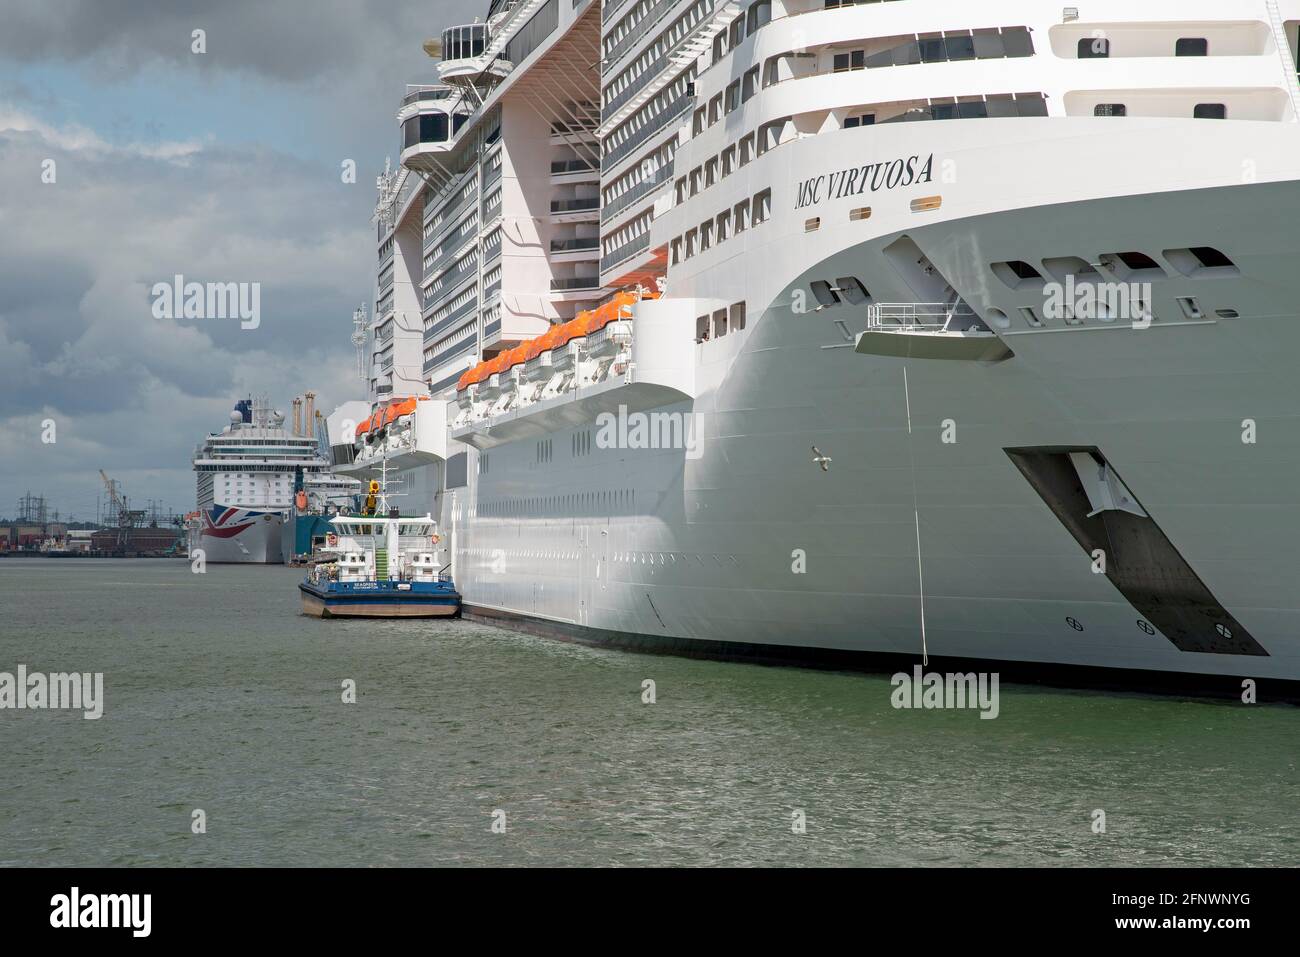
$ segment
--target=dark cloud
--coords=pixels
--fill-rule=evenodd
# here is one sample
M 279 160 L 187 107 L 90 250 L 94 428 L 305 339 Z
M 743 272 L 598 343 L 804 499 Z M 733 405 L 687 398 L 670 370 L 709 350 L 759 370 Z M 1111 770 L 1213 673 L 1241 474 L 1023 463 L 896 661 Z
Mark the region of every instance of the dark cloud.
M 125 75 L 158 61 L 196 70 L 246 70 L 277 81 L 302 82 L 317 79 L 382 75 L 390 64 L 419 63 L 421 39 L 437 34 L 444 26 L 484 16 L 487 0 L 184 0 L 6 0 L 0 3 L 0 56 L 20 61 L 92 60 L 108 71 Z M 191 36 L 196 28 L 206 31 L 206 55 L 193 56 Z
M 320 409 L 360 395 L 349 338 L 351 310 L 370 295 L 374 263 L 373 176 L 396 144 L 395 111 L 405 82 L 430 78 L 433 64 L 420 51 L 421 39 L 485 11 L 487 2 L 333 2 L 58 0 L 37 3 L 0 1 L 0 62 L 75 69 L 100 78 L 102 96 L 119 111 L 131 106 L 114 85 L 147 69 L 181 88 L 235 75 L 255 92 L 292 90 L 302 114 L 283 118 L 283 136 L 246 146 L 227 143 L 215 132 L 186 142 L 119 143 L 111 133 L 74 125 L 56 113 L 60 98 L 31 77 L 0 90 L 0 517 L 24 490 L 43 491 L 67 512 L 94 503 L 100 467 L 123 480 L 130 494 L 192 508 L 191 452 L 206 431 L 221 426 L 235 397 L 263 391 L 280 407 L 304 389 L 317 390 Z M 253 331 L 223 320 L 159 320 L 152 315 L 150 289 L 178 273 L 193 281 L 261 283 L 261 326 Z M 302 157 L 295 135 L 330 144 L 331 155 Z M 206 29 L 208 54 L 190 54 L 190 32 Z M 341 182 L 339 161 L 357 159 L 357 184 Z M 58 442 L 41 443 L 41 423 L 57 422 Z M 40 182 L 44 160 L 57 163 L 57 183 Z

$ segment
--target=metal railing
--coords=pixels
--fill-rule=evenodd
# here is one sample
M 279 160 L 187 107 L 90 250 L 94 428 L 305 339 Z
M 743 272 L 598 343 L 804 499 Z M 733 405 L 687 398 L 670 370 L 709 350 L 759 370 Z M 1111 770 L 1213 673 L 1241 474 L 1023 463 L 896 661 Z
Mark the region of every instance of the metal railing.
M 650 233 L 648 228 L 646 232 L 615 250 L 601 259 L 600 268 L 602 273 L 628 260 L 649 246 L 650 242 Z
M 598 167 L 589 161 L 581 159 L 575 159 L 551 162 L 551 173 L 554 175 L 579 172 L 599 172 Z
M 629 50 L 638 42 L 648 36 L 648 28 L 661 20 L 665 12 L 676 4 L 679 0 L 660 0 L 660 2 L 639 19 L 623 38 L 613 45 L 603 58 L 603 67 L 607 72 Z
M 605 5 L 602 11 L 602 23 L 606 22 L 610 17 L 627 3 L 627 0 L 611 0 L 611 2 Z
M 555 213 L 577 212 L 594 210 L 599 207 L 599 197 L 585 197 L 568 200 L 555 200 L 550 203 L 550 212 Z
M 881 303 L 868 306 L 866 326 L 867 330 L 904 332 L 975 331 L 987 331 L 977 314 L 965 302 L 953 303 Z
M 551 291 L 566 291 L 592 289 L 598 289 L 600 285 L 599 276 L 585 276 L 560 279 L 552 279 L 550 285 Z
M 478 192 L 476 188 L 448 209 L 437 226 L 430 231 L 424 242 L 424 248 L 427 248 L 433 244 L 455 225 L 459 225 L 460 218 L 467 209 L 478 200 Z
M 465 303 L 453 310 L 446 316 L 438 320 L 425 331 L 423 338 L 425 346 L 442 337 L 451 329 L 459 324 L 468 316 L 472 315 L 478 308 L 478 297 L 472 297 Z
M 689 110 L 695 98 L 684 95 L 673 102 L 661 113 L 657 115 L 629 138 L 621 143 L 603 158 L 602 169 L 608 170 L 625 158 L 628 154 L 654 135 L 661 133 L 672 122 Z
M 565 252 L 595 250 L 599 247 L 599 237 L 581 237 L 572 239 L 554 239 L 550 241 L 550 251 L 555 252 Z
M 653 177 L 644 179 L 602 207 L 601 219 L 602 224 L 624 210 L 630 205 L 666 183 L 672 180 L 674 167 L 674 163 L 670 161 L 660 167 Z

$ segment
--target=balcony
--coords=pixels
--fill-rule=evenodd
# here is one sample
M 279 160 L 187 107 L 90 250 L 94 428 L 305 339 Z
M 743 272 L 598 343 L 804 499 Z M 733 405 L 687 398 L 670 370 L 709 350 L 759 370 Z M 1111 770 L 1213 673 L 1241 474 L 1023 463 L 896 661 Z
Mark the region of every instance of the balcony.
M 550 209 L 552 222 L 560 223 L 597 222 L 599 217 L 599 208 L 600 200 L 598 196 L 551 200 Z
M 551 213 L 561 213 L 579 211 L 596 210 L 599 205 L 599 197 L 585 197 L 567 200 L 553 200 L 550 204 Z
M 670 161 L 665 164 L 651 177 L 641 181 L 605 204 L 600 212 L 602 225 L 607 222 L 636 202 L 672 180 L 674 167 L 674 163 Z
M 667 106 L 663 112 L 659 114 L 626 140 L 618 144 L 604 156 L 602 167 L 604 171 L 609 171 L 638 147 L 656 135 L 662 136 L 671 123 L 690 110 L 695 98 L 683 95 Z
M 569 173 L 592 171 L 599 172 L 598 168 L 588 161 L 580 159 L 573 159 L 560 161 L 552 162 L 551 167 L 551 173 L 554 175 Z
M 598 290 L 600 287 L 599 276 L 594 275 L 588 276 L 553 279 L 549 282 L 552 292 L 566 292 L 582 290 Z
M 603 273 L 629 260 L 650 246 L 650 232 L 648 231 L 621 246 L 602 258 L 600 268 Z
M 551 181 L 556 184 L 572 184 L 584 182 L 598 182 L 600 175 L 599 166 L 591 161 L 580 159 L 570 159 L 551 163 Z
M 553 239 L 550 243 L 551 252 L 566 252 L 596 250 L 599 246 L 599 237 L 580 237 L 578 238 L 558 240 Z

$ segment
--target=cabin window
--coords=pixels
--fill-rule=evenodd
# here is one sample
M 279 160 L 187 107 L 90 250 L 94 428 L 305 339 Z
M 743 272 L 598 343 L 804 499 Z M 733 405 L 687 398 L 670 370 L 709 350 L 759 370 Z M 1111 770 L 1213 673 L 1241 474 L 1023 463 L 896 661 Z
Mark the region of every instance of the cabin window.
M 716 221 L 717 239 L 719 243 L 725 241 L 730 235 L 731 211 L 724 211 L 716 216 Z
M 696 324 L 696 337 L 695 342 L 700 343 L 709 340 L 709 329 L 710 319 L 709 315 L 697 317 Z
M 721 156 L 721 174 L 724 178 L 730 175 L 735 169 L 736 153 L 736 147 L 733 145 L 724 150 Z
M 702 167 L 696 167 L 689 175 L 690 184 L 689 195 L 694 197 L 700 191 L 702 178 Z
M 1203 119 L 1226 119 L 1226 105 L 1221 103 L 1205 103 L 1201 104 L 1197 104 L 1194 109 L 1194 118 Z
M 689 259 L 695 255 L 697 239 L 697 234 L 695 229 L 690 229 L 685 235 L 685 259 Z
M 683 203 L 687 197 L 687 181 L 686 177 L 680 177 L 675 184 L 675 197 L 678 204 Z
M 746 102 L 756 94 L 759 83 L 759 67 L 756 66 L 745 73 L 742 79 L 742 102 Z
M 1203 318 L 1203 314 L 1195 297 L 1178 297 L 1177 300 L 1181 310 L 1187 319 L 1195 320 Z
M 770 188 L 762 191 L 756 194 L 753 199 L 752 211 L 752 222 L 755 226 L 770 218 L 772 193 Z
M 692 128 L 692 135 L 697 136 L 701 134 L 705 127 L 706 109 L 702 107 L 695 111 Z
M 750 202 L 746 200 L 735 205 L 733 211 L 735 226 L 735 233 L 738 234 L 746 230 L 749 226 L 750 208 Z
M 705 163 L 705 173 L 704 184 L 705 188 L 711 187 L 717 182 L 718 176 L 718 160 L 716 157 L 709 160 Z
M 713 334 L 714 338 L 719 338 L 726 335 L 728 330 L 727 326 L 728 314 L 728 310 L 724 308 L 713 312 Z
M 849 221 L 861 221 L 870 218 L 872 211 L 871 207 L 861 207 L 850 210 L 849 217 Z
M 746 322 L 746 304 L 742 302 L 731 304 L 730 311 L 730 327 L 732 331 L 744 330 Z
M 708 109 L 708 121 L 710 126 L 718 122 L 722 116 L 723 100 L 723 94 L 719 92 L 710 102 Z
M 1094 116 L 1103 117 L 1123 117 L 1127 115 L 1126 104 L 1097 104 L 1094 109 Z
M 844 122 L 844 128 L 856 128 L 862 126 L 875 125 L 875 113 L 871 114 L 864 114 L 847 117 Z
M 671 246 L 671 264 L 676 266 L 681 260 L 681 246 L 682 242 L 680 237 L 672 239 Z
M 739 142 L 740 166 L 744 166 L 754 158 L 753 154 L 754 150 L 754 134 L 752 133 L 741 138 Z
M 700 248 L 701 252 L 711 248 L 712 244 L 713 226 L 712 220 L 704 222 L 700 227 Z
M 739 79 L 728 85 L 725 92 L 726 106 L 725 105 L 726 113 L 730 113 L 739 107 L 741 102 L 741 83 Z
M 1186 56 L 1191 57 L 1196 56 L 1203 57 L 1208 55 L 1208 41 L 1204 38 L 1179 38 L 1176 43 L 1176 56 L 1182 57 Z
M 771 21 L 771 0 L 759 0 L 749 7 L 746 19 L 747 34 L 751 35 L 757 30 Z
M 1079 59 L 1106 58 L 1110 57 L 1110 42 L 1108 38 L 1102 37 L 1089 37 L 1078 40 L 1077 55 Z
M 731 24 L 728 30 L 729 47 L 734 50 L 743 40 L 745 36 L 745 16 L 742 14 L 735 19 Z
M 835 54 L 833 58 L 833 72 L 837 73 L 863 69 L 865 65 L 865 50 L 855 50 L 845 53 Z
M 806 233 L 818 230 L 821 224 L 821 217 L 813 217 L 805 220 L 804 228 Z
M 1044 324 L 1033 308 L 1028 307 L 1024 307 L 1019 310 L 1028 325 L 1034 328 L 1041 328 Z

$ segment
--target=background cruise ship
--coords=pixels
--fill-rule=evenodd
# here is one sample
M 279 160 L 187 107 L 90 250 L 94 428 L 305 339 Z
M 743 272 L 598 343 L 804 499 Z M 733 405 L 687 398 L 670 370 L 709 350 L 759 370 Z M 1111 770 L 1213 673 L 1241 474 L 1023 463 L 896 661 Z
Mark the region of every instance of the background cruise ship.
M 224 430 L 210 434 L 196 450 L 193 463 L 196 474 L 198 514 L 189 529 L 191 557 L 200 549 L 206 561 L 217 563 L 282 563 L 285 559 L 282 530 L 298 490 L 323 505 L 348 499 L 358 486 L 355 480 L 332 475 L 329 461 L 322 456 L 311 425 L 314 415 L 309 399 L 306 409 L 307 427 L 298 422 L 299 400 L 295 399 L 295 424 L 292 432 L 285 429 L 285 414 L 271 409 L 264 398 L 237 401 Z
M 1296 82 L 1300 0 L 1062 5 L 1013 0 L 977 4 L 826 0 L 521 0 L 490 4 L 487 23 L 452 27 L 426 44 L 441 82 L 409 89 L 400 106 L 401 168 L 380 178 L 375 311 L 361 338 L 371 408 L 409 402 L 383 429 L 341 411 L 331 417 L 331 445 L 344 468 L 368 476 L 382 451 L 397 455 L 405 484 L 453 529 L 456 580 L 469 610 L 543 623 L 585 639 L 699 652 L 764 655 L 870 652 L 1247 677 L 1300 679 L 1300 607 L 1291 555 L 1300 513 L 1300 400 L 1291 366 L 1300 331 L 1292 210 L 1300 200 L 1300 85 Z M 651 440 L 627 430 L 633 416 L 650 416 Z

